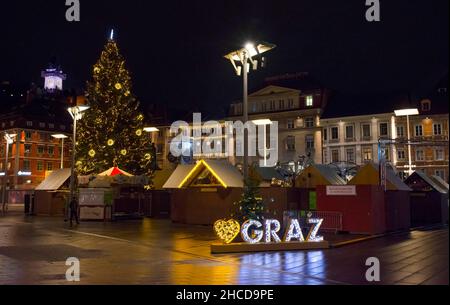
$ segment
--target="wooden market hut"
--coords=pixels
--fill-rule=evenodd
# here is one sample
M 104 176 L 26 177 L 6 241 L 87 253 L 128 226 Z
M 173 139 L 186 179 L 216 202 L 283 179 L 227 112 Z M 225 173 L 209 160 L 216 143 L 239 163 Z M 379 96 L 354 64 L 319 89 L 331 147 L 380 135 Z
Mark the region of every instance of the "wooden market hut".
M 444 224 L 448 222 L 448 188 L 446 188 L 444 184 L 434 177 L 429 177 L 424 173 L 416 171 L 404 181 L 413 190 L 411 193 L 411 222 L 413 226 L 440 223 Z
M 70 169 L 59 169 L 54 171 L 40 184 L 35 188 L 34 197 L 34 204 L 33 211 L 35 215 L 52 216 L 63 216 L 65 207 L 69 194 L 69 187 L 71 171 Z
M 393 231 L 410 228 L 411 223 L 410 212 L 410 193 L 411 189 L 397 176 L 392 168 L 387 167 L 386 174 L 386 193 L 380 185 L 380 178 L 379 165 L 375 163 L 371 162 L 360 168 L 355 176 L 348 182 L 348 185 L 355 185 L 359 187 L 370 186 L 376 188 L 371 191 L 375 193 L 377 192 L 376 187 L 383 193 L 378 200 L 382 200 L 382 202 L 373 202 L 377 205 L 383 202 L 384 206 L 384 210 L 386 231 Z M 377 206 L 373 207 L 377 210 Z
M 295 187 L 297 190 L 299 201 L 299 209 L 303 211 L 317 210 L 317 187 L 320 186 L 341 185 L 345 185 L 346 181 L 338 175 L 336 169 L 328 165 L 313 164 L 302 171 L 295 179 Z
M 171 189 L 171 221 L 189 224 L 201 224 L 208 225 L 213 224 L 216 220 L 229 217 L 233 207 L 233 202 L 238 201 L 241 197 L 243 186 L 243 178 L 239 170 L 228 162 L 219 160 L 200 160 L 194 165 L 179 165 L 164 185 L 164 189 Z

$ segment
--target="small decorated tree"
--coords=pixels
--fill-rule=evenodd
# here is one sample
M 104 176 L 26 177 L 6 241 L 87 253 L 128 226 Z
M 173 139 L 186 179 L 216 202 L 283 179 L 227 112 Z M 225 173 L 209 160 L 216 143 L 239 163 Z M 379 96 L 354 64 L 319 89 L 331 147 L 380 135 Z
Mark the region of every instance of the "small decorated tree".
M 261 182 L 261 180 L 256 171 L 254 167 L 251 167 L 249 171 L 249 177 L 245 182 L 244 191 L 242 197 L 239 201 L 234 203 L 234 208 L 235 212 L 231 216 L 242 223 L 250 219 L 257 220 L 262 220 L 265 212 L 265 205 L 263 200 L 260 196 L 258 188 Z

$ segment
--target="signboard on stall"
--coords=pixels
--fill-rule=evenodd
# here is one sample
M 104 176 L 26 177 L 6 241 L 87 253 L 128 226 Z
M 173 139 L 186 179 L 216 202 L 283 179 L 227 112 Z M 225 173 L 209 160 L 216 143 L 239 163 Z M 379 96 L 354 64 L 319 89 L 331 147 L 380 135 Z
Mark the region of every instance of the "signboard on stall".
M 343 186 L 326 186 L 326 195 L 329 196 L 356 196 L 357 194 L 355 185 L 345 185 Z

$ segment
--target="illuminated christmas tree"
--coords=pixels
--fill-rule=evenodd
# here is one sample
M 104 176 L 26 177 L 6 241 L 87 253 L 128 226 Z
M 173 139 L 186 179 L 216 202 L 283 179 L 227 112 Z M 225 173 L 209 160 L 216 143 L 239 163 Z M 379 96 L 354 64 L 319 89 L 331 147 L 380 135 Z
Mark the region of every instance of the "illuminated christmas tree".
M 240 201 L 234 203 L 235 207 L 235 212 L 231 216 L 242 223 L 250 219 L 255 220 L 263 220 L 263 217 L 266 211 L 266 206 L 263 200 L 259 194 L 259 187 L 261 180 L 257 173 L 255 167 L 249 167 L 249 176 L 245 183 L 244 191 L 242 197 Z
M 151 175 L 154 169 L 155 153 L 155 148 L 151 141 L 150 137 L 144 130 L 144 116 L 139 111 L 139 103 L 133 95 L 130 73 L 125 66 L 125 61 L 118 48 L 117 43 L 111 38 L 105 46 L 98 61 L 93 68 L 93 79 L 87 83 L 87 89 L 86 96 L 89 102 L 90 108 L 78 123 L 77 134 L 77 168 L 80 174 L 96 174 L 115 166 L 119 167 L 135 175 Z

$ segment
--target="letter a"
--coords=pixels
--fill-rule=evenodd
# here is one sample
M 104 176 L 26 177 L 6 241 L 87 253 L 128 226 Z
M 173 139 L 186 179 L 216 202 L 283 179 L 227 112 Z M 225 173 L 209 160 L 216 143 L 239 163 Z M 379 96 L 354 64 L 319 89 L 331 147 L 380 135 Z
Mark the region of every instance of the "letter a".
M 369 282 L 379 282 L 380 280 L 380 262 L 378 258 L 374 257 L 371 257 L 366 260 L 366 266 L 370 266 L 370 267 L 366 272 L 366 280 Z
M 66 274 L 66 280 L 70 282 L 79 282 L 80 280 L 80 260 L 74 257 L 71 257 L 66 260 L 66 266 L 71 266 L 67 269 Z
M 67 9 L 66 14 L 66 20 L 70 22 L 76 21 L 80 21 L 80 4 L 79 0 L 66 0 L 66 6 L 71 6 Z
M 369 22 L 376 21 L 380 21 L 380 5 L 379 0 L 366 0 L 366 6 L 372 6 L 368 8 L 366 12 L 366 20 Z

